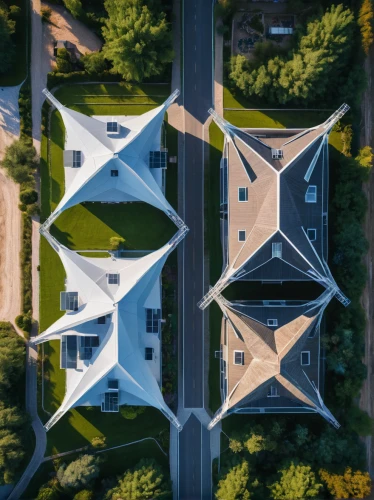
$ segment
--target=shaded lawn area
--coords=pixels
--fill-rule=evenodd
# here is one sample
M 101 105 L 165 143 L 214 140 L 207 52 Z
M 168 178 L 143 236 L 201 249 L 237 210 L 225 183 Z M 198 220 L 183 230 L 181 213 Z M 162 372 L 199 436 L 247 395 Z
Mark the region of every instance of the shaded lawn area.
M 206 201 L 208 199 L 206 216 L 208 220 L 208 238 L 210 253 L 210 283 L 213 285 L 220 277 L 222 270 L 222 254 L 220 238 L 220 173 L 220 161 L 222 156 L 223 144 L 223 133 L 213 121 L 209 128 L 209 169 L 205 179 L 205 191 Z M 222 312 L 215 301 L 209 306 L 210 352 L 209 377 L 209 404 L 210 408 L 213 412 L 217 410 L 221 403 L 219 382 L 220 364 L 218 359 L 214 356 L 215 350 L 219 350 L 220 342 Z
M 48 436 L 46 456 L 65 451 L 73 450 L 77 448 L 89 445 L 94 437 L 106 436 L 106 445 L 109 447 L 123 444 L 147 437 L 156 437 L 163 431 L 169 428 L 169 423 L 160 411 L 152 407 L 147 407 L 144 413 L 138 416 L 133 420 L 127 420 L 119 413 L 102 413 L 99 407 L 79 407 L 70 411 L 62 417 L 60 421 L 48 431 Z
M 237 127 L 262 128 L 308 128 L 324 122 L 333 113 L 329 111 L 319 112 L 307 110 L 293 111 L 289 111 L 279 110 L 262 112 L 260 111 L 225 111 L 224 114 L 225 119 Z M 340 133 L 332 131 L 329 138 L 329 144 L 341 152 L 342 146 Z
M 5 0 L 5 4 L 9 7 L 11 5 L 15 5 L 21 8 L 20 14 L 16 18 L 11 16 L 11 19 L 16 21 L 15 33 L 12 35 L 12 39 L 15 46 L 15 53 L 13 59 L 13 66 L 4 74 L 0 74 L 0 86 L 13 86 L 21 84 L 27 75 L 27 42 L 28 30 L 30 29 L 29 22 L 29 2 L 26 0 Z
M 107 451 L 98 455 L 102 460 L 100 467 L 100 474 L 98 482 L 105 478 L 112 477 L 123 474 L 125 470 L 134 466 L 143 458 L 154 458 L 166 471 L 168 466 L 168 458 L 161 451 L 154 441 L 147 441 L 118 449 Z M 41 485 L 47 482 L 55 471 L 52 461 L 42 463 L 37 472 L 32 479 L 27 489 L 21 499 L 32 499 L 36 498 L 39 489 Z M 67 456 L 63 460 L 66 464 L 78 458 L 79 453 Z
M 51 232 L 60 242 L 73 249 L 108 249 L 110 236 L 120 236 L 125 238 L 127 248 L 152 250 L 160 247 L 168 241 L 176 231 L 175 226 L 162 211 L 143 203 L 123 204 L 114 205 L 89 203 L 73 207 L 62 214 L 51 228 Z M 68 412 L 48 433 L 47 454 L 71 450 L 89 444 L 93 437 L 106 435 L 108 446 L 121 444 L 148 436 L 157 436 L 160 432 L 169 428 L 169 423 L 159 411 L 148 407 L 146 412 L 133 421 L 126 420 L 119 414 L 102 414 L 99 408 L 89 409 L 81 407 Z M 63 166 L 64 128 L 60 114 L 54 110 L 51 119 L 51 129 L 50 148 L 51 160 L 48 167 L 47 148 L 48 139 L 45 131 L 42 138 L 41 152 L 42 206 L 42 220 L 46 219 L 51 212 L 57 205 L 64 193 L 64 170 Z M 44 238 L 42 238 L 40 252 L 41 258 L 40 281 L 40 331 L 43 331 L 64 314 L 60 311 L 59 296 L 64 287 L 65 272 L 59 257 Z M 49 414 L 53 414 L 61 404 L 65 393 L 65 370 L 60 370 L 60 341 L 52 341 L 44 344 L 44 352 L 47 356 L 45 367 L 48 379 L 44 385 L 44 407 Z M 124 91 L 120 85 L 70 85 L 60 89 L 57 97 L 66 104 L 79 92 L 81 101 L 87 93 L 113 91 L 113 95 Z M 166 176 L 166 195 L 172 205 L 177 205 L 177 167 L 172 165 Z M 170 125 L 166 124 L 167 145 L 171 155 L 177 155 L 177 132 Z M 115 114 L 140 114 L 141 106 L 121 106 L 115 108 Z M 159 94 L 169 95 L 169 86 L 157 86 Z M 139 460 L 127 451 L 121 453 L 131 459 L 131 466 Z M 49 415 L 41 410 L 41 417 L 44 422 L 48 421 Z M 94 114 L 114 114 L 110 112 L 107 113 L 95 107 Z M 141 93 L 145 86 L 136 86 L 136 93 Z M 93 253 L 86 253 L 85 256 L 94 257 Z M 144 448 L 149 449 L 149 444 L 144 444 Z M 110 106 L 102 107 L 109 111 Z M 159 102 L 165 101 L 163 96 Z M 149 456 L 155 456 L 152 452 Z

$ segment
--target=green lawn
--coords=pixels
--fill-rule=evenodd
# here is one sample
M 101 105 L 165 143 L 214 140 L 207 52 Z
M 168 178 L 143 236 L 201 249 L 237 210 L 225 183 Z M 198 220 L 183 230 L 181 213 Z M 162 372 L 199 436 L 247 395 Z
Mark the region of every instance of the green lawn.
M 164 213 L 146 204 L 141 203 L 112 205 L 88 203 L 84 205 L 78 205 L 64 212 L 52 227 L 51 232 L 60 242 L 73 249 L 90 250 L 108 250 L 110 236 L 120 236 L 124 238 L 129 249 L 157 249 L 169 240 L 176 231 L 175 226 Z M 48 433 L 47 454 L 64 451 L 87 445 L 94 436 L 107 436 L 107 445 L 111 446 L 150 436 L 155 436 L 161 431 L 169 428 L 169 423 L 160 412 L 149 407 L 145 414 L 132 421 L 126 420 L 119 414 L 102 414 L 99 409 L 90 410 L 81 407 L 66 414 Z M 59 113 L 54 111 L 51 118 L 50 163 L 47 157 L 47 135 L 42 136 L 41 165 L 42 192 L 41 197 L 43 221 L 54 209 L 64 194 L 63 148 L 64 142 L 64 128 Z M 40 331 L 42 332 L 63 314 L 59 309 L 59 292 L 64 289 L 65 273 L 59 257 L 43 237 L 40 252 L 41 258 L 40 281 Z M 94 114 L 138 114 L 143 112 L 142 106 L 122 104 L 123 95 L 127 93 L 131 96 L 129 86 L 116 85 L 69 85 L 58 90 L 57 97 L 66 105 L 91 99 L 93 94 L 97 93 L 106 98 L 111 93 L 111 100 L 118 102 L 118 106 L 98 106 L 91 103 L 78 110 Z M 60 348 L 59 341 L 44 343 L 44 352 L 48 357 L 45 365 L 47 380 L 44 385 L 44 407 L 48 414 L 41 411 L 41 416 L 44 422 L 57 410 L 65 394 L 65 370 L 60 369 Z M 156 104 L 162 103 L 169 94 L 169 85 L 151 86 L 132 86 L 133 92 L 138 96 L 148 93 L 163 96 L 153 98 Z M 177 166 L 171 165 L 166 182 L 166 194 L 172 205 L 177 205 Z M 167 146 L 172 155 L 177 155 L 177 132 L 166 123 Z M 131 456 L 130 465 L 134 465 L 135 456 Z M 96 254 L 86 253 L 93 258 Z M 154 104 L 146 110 L 155 108 Z
M 26 0 L 5 0 L 5 4 L 9 7 L 11 5 L 19 6 L 21 9 L 20 15 L 11 19 L 16 20 L 16 27 L 15 32 L 12 37 L 15 47 L 15 52 L 13 65 L 11 69 L 4 74 L 0 74 L 0 86 L 12 86 L 19 85 L 27 77 L 27 40 L 29 25 L 29 7 L 30 3 Z

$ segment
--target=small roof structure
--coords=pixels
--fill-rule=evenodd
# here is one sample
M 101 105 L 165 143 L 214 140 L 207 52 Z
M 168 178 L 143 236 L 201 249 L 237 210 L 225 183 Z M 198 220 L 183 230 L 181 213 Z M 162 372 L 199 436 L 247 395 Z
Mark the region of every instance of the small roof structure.
M 273 301 L 266 305 L 260 302 L 228 302 L 221 295 L 216 299 L 224 315 L 222 327 L 222 360 L 224 367 L 221 371 L 225 374 L 226 382 L 220 385 L 226 388 L 223 391 L 223 403 L 211 422 L 209 428 L 213 427 L 218 421 L 229 413 L 238 412 L 253 412 L 253 408 L 275 411 L 280 408 L 290 408 L 291 413 L 296 408 L 318 413 L 335 426 L 340 426 L 324 404 L 319 393 L 319 330 L 323 312 L 333 295 L 332 290 L 327 290 L 316 300 L 308 303 L 302 302 L 288 303 L 284 301 Z M 313 355 L 313 359 L 308 366 L 301 365 L 301 354 L 304 350 Z M 242 363 L 235 363 L 235 352 L 242 352 Z M 268 318 L 278 318 L 268 322 Z
M 109 327 L 99 335 L 101 341 L 86 370 L 72 370 L 73 376 L 68 381 L 65 397 L 60 407 L 44 427 L 48 430 L 68 411 L 74 407 L 88 404 L 97 406 L 108 387 L 108 381 L 114 379 L 118 380 L 122 404 L 129 399 L 137 402 L 129 404 L 151 405 L 157 408 L 180 430 L 182 426 L 166 404 L 156 379 L 144 357 L 140 340 L 141 322 L 141 312 L 146 307 L 154 307 L 152 303 L 155 287 L 159 281 L 162 268 L 169 254 L 185 235 L 183 227 L 168 243 L 161 248 L 141 258 L 133 259 L 111 258 L 86 258 L 60 244 L 47 232 L 43 233 L 60 257 L 66 272 L 66 291 L 77 292 L 78 297 L 76 310 L 69 311 L 35 339 L 33 343 L 37 344 L 54 339 L 64 340 L 67 336 L 73 335 L 77 336 L 98 335 L 94 320 L 104 316 L 110 318 Z M 109 275 L 115 275 L 115 282 L 111 283 Z
M 333 126 L 349 108 L 344 105 L 321 125 L 304 130 L 280 130 L 276 129 L 242 130 L 230 124 L 211 110 L 214 119 L 225 134 L 225 150 L 221 165 L 222 191 L 221 195 L 222 233 L 225 264 L 221 278 L 198 305 L 204 309 L 229 283 L 238 279 L 262 281 L 315 280 L 327 288 L 333 288 L 337 297 L 346 306 L 350 301 L 342 294 L 332 276 L 327 264 L 328 158 L 328 137 Z M 239 230 L 243 237 L 239 238 Z
M 159 185 L 150 170 L 149 161 L 150 152 L 160 148 L 160 132 L 166 110 L 179 94 L 178 89 L 160 106 L 142 115 L 122 118 L 124 121 L 116 123 L 116 130 L 111 131 L 109 125 L 104 121 L 83 114 L 62 105 L 48 90 L 44 88 L 43 92 L 51 103 L 59 110 L 66 129 L 67 142 L 69 149 L 80 152 L 79 158 L 83 160 L 78 172 L 53 213 L 45 223 L 43 228 L 47 229 L 63 211 L 77 204 L 87 201 L 112 202 L 140 201 L 148 203 L 165 212 L 179 227 L 180 220 L 172 206 L 167 201 Z

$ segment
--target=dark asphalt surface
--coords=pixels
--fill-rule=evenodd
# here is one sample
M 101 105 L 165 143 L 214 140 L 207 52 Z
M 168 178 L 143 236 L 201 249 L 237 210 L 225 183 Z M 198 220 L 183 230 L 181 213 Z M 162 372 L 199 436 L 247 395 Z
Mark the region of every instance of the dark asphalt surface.
M 203 407 L 203 313 L 197 306 L 197 302 L 203 297 L 203 279 L 204 275 L 203 264 L 203 219 L 204 215 L 203 198 L 203 124 L 208 117 L 208 110 L 212 105 L 212 0 L 184 0 L 184 79 L 185 137 L 185 215 L 184 219 L 190 230 L 185 241 L 184 262 L 184 408 L 196 408 Z
M 204 278 L 204 242 L 203 238 L 204 220 L 203 192 L 204 186 L 203 153 L 203 125 L 208 117 L 208 109 L 213 105 L 212 86 L 212 0 L 184 0 L 184 55 L 183 59 L 184 71 L 185 145 L 185 162 L 184 197 L 185 205 L 184 220 L 190 230 L 184 242 L 183 277 L 184 298 L 183 303 L 183 394 L 184 408 L 202 408 L 204 404 L 204 389 L 203 370 L 204 348 L 203 313 L 196 305 L 204 294 L 203 284 Z M 179 499 L 184 500 L 211 499 L 211 474 L 210 441 L 209 433 L 192 414 L 179 435 Z

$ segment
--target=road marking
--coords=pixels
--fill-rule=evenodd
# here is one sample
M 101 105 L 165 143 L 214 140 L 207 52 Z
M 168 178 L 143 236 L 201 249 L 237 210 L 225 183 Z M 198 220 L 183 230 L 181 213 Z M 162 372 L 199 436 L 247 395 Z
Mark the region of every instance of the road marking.
M 196 72 L 197 68 L 196 65 L 196 61 L 195 63 L 195 74 Z

